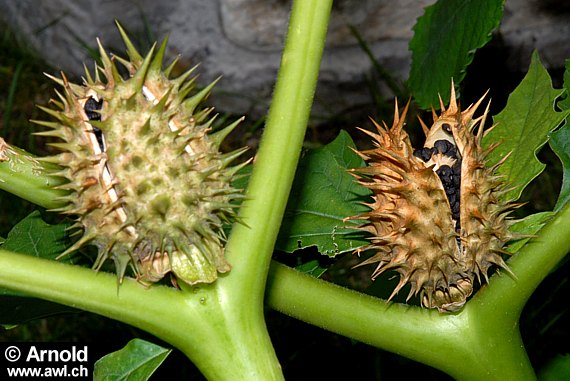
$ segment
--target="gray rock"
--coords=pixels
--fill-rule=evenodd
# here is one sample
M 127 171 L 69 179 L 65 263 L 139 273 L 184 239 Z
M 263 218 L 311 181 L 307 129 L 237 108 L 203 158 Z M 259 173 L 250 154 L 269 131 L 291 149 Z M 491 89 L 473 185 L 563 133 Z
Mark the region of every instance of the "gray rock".
M 226 112 L 264 114 L 270 101 L 280 57 L 291 2 L 282 0 L 173 0 L 169 1 L 141 0 L 94 1 L 80 0 L 18 1 L 0 0 L 0 17 L 52 65 L 71 75 L 82 76 L 84 61 L 92 68 L 89 50 L 95 47 L 95 40 L 98 36 L 107 47 L 116 47 L 118 52 L 125 51 L 113 21 L 116 17 L 143 47 L 169 33 L 168 57 L 172 58 L 180 53 L 183 66 L 188 67 L 200 63 L 200 83 L 204 85 L 218 76 L 224 75 L 216 90 L 216 107 Z M 314 112 L 326 116 L 353 105 L 371 101 L 364 79 L 371 70 L 371 63 L 350 31 L 349 25 L 355 26 L 381 64 L 396 77 L 403 80 L 407 77 L 411 55 L 407 47 L 416 19 L 433 0 L 335 0 L 326 49 L 323 59 Z M 504 19 L 499 31 L 510 53 L 509 63 L 515 69 L 526 70 L 532 49 L 538 49 L 546 65 L 550 67 L 563 67 L 565 57 L 570 57 L 570 14 L 567 6 L 561 5 L 564 12 L 552 12 L 553 1 L 521 0 L 507 0 Z

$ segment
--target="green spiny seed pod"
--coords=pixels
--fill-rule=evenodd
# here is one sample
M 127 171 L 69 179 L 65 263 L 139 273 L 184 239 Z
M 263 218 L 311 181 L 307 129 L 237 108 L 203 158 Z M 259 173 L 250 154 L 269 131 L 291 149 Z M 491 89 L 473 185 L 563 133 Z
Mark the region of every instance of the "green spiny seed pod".
M 219 153 L 221 141 L 239 124 L 240 120 L 217 132 L 210 134 L 213 108 L 199 108 L 200 104 L 209 93 L 214 83 L 192 95 L 195 80 L 191 76 L 194 68 L 174 79 L 169 78 L 175 62 L 163 70 L 163 58 L 166 46 L 166 39 L 155 53 L 156 43 L 144 58 L 140 55 L 122 28 L 118 26 L 127 49 L 128 60 L 115 56 L 110 58 L 98 40 L 102 66 L 96 65 L 94 77 L 87 70 L 83 85 L 71 84 L 66 77 L 52 79 L 63 87 L 63 93 L 57 93 L 60 100 L 52 100 L 59 110 L 42 107 L 57 122 L 35 121 L 51 130 L 39 134 L 59 138 L 62 142 L 52 143 L 62 152 L 43 160 L 59 164 L 61 170 L 55 174 L 68 180 L 61 188 L 69 191 L 69 195 L 61 199 L 65 205 L 57 211 L 77 217 L 75 226 L 83 235 L 66 253 L 89 243 L 98 247 L 97 269 L 109 258 L 113 260 L 120 280 L 124 277 L 127 266 L 131 264 L 139 281 L 146 285 L 158 281 L 171 271 L 181 280 L 190 284 L 215 281 L 219 273 L 229 272 L 230 266 L 224 258 L 222 224 L 235 221 L 235 200 L 241 197 L 240 192 L 231 186 L 232 179 L 241 166 L 229 167 L 230 163 L 244 152 L 245 148 L 226 154 Z M 128 74 L 123 78 L 116 63 L 125 67 Z

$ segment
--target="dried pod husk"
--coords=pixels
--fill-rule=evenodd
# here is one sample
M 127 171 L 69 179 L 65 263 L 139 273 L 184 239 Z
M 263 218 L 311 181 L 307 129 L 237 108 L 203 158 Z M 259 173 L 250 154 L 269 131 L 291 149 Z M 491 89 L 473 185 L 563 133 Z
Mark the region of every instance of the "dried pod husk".
M 373 191 L 373 202 L 368 204 L 370 211 L 347 219 L 365 221 L 359 228 L 371 234 L 370 244 L 357 251 L 374 250 L 375 254 L 360 264 L 379 263 L 371 278 L 389 270 L 396 270 L 400 275 L 400 280 L 390 298 L 407 284 L 411 286 L 408 298 L 419 293 L 423 306 L 444 312 L 459 311 L 473 291 L 475 278 L 480 282 L 487 281 L 490 267 L 496 265 L 509 271 L 502 257 L 504 244 L 516 236 L 508 230 L 513 221 L 506 218 L 515 205 L 502 199 L 507 190 L 501 176 L 496 173 L 501 162 L 492 167 L 486 167 L 486 157 L 495 146 L 484 149 L 481 144 L 488 107 L 480 117 L 472 118 L 485 97 L 462 112 L 457 104 L 452 86 L 452 99 L 448 108 L 441 104 L 442 114 L 433 113 L 434 121 L 431 128 L 422 123 L 426 138 L 425 146 L 414 151 L 408 135 L 403 129 L 407 105 L 400 118 L 397 105 L 392 127 L 375 123 L 377 133 L 362 130 L 374 139 L 375 148 L 357 153 L 368 163 L 367 167 L 350 170 L 360 183 Z
M 222 224 L 235 221 L 235 200 L 242 196 L 230 184 L 239 167 L 228 166 L 245 148 L 223 155 L 219 150 L 220 143 L 239 121 L 215 133 L 210 133 L 213 120 L 212 108 L 200 108 L 201 102 L 209 93 L 214 83 L 199 91 L 194 90 L 193 68 L 175 79 L 169 76 L 175 63 L 162 70 L 166 39 L 155 52 L 156 44 L 145 57 L 141 56 L 120 26 L 119 30 L 127 48 L 128 60 L 115 56 L 111 58 L 99 42 L 102 66 L 96 65 L 94 77 L 87 69 L 83 85 L 71 84 L 63 74 L 61 79 L 51 77 L 64 89 L 57 100 L 51 100 L 57 109 L 41 108 L 55 118 L 55 122 L 35 121 L 51 129 L 39 134 L 59 138 L 61 142 L 53 143 L 62 153 L 42 159 L 59 165 L 62 169 L 55 174 L 68 180 L 58 188 L 70 191 L 61 201 L 66 205 L 57 211 L 77 217 L 76 229 L 82 236 L 67 252 L 73 251 L 88 243 L 98 247 L 97 270 L 108 258 L 114 261 L 118 277 L 122 279 L 130 263 L 139 282 L 146 284 L 157 282 L 171 271 L 181 280 L 190 284 L 215 281 L 219 273 L 229 272 L 230 266 L 224 257 Z M 123 65 L 128 74 L 123 78 L 116 63 Z

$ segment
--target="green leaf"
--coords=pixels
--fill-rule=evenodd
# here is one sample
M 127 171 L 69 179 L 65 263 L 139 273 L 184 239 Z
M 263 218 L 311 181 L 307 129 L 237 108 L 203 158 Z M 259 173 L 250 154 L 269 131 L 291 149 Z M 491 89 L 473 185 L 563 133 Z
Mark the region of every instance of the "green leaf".
M 369 193 L 367 189 L 357 184 L 352 176 L 347 172 L 348 168 L 362 167 L 365 162 L 349 148 L 355 146 L 347 132 L 342 131 L 336 139 L 328 145 L 309 153 L 300 161 L 276 246 L 280 250 L 289 252 L 316 245 L 320 253 L 332 256 L 353 250 L 368 243 L 363 237 L 362 233 L 350 227 L 355 225 L 355 221 L 343 222 L 344 217 L 356 215 L 368 210 L 358 201 L 365 201 Z
M 143 380 L 148 380 L 150 377 L 171 352 L 171 349 L 167 349 L 146 341 L 139 339 L 133 339 L 122 349 L 104 356 L 95 363 L 93 377 L 95 381 L 111 380 L 115 381 L 126 380 L 138 381 Z
M 70 228 L 68 224 L 63 224 L 51 225 L 43 221 L 42 217 L 38 211 L 34 211 L 18 223 L 14 227 L 8 234 L 6 241 L 2 246 L 3 249 L 33 256 L 49 259 L 54 259 L 66 249 L 67 241 L 66 229 Z
M 563 174 L 562 184 L 559 196 L 553 211 L 559 211 L 570 199 L 570 124 L 566 123 L 564 127 L 558 130 L 552 134 L 549 142 L 550 146 L 562 162 Z
M 538 232 L 554 214 L 553 212 L 540 212 L 528 216 L 518 221 L 512 226 L 510 227 L 510 231 L 517 233 L 528 235 L 534 235 L 538 233 Z M 506 250 L 511 253 L 515 253 L 523 247 L 530 238 L 524 238 L 515 241 L 507 246 Z
M 500 142 L 499 146 L 489 154 L 489 165 L 495 164 L 509 154 L 507 160 L 499 167 L 498 172 L 505 177 L 505 182 L 514 188 L 504 196 L 505 200 L 517 200 L 526 186 L 543 171 L 545 165 L 538 160 L 536 156 L 537 151 L 547 142 L 549 133 L 557 127 L 564 119 L 568 115 L 568 111 L 556 112 L 554 108 L 555 99 L 561 94 L 562 90 L 553 90 L 549 74 L 541 63 L 536 51 L 532 56 L 531 63 L 527 74 L 517 88 L 510 95 L 506 107 L 497 115 L 493 118 L 496 125 L 485 137 L 483 141 L 483 146 L 488 146 L 495 142 Z
M 549 381 L 570 380 L 570 353 L 565 355 L 560 355 L 556 357 L 547 364 L 539 373 L 538 379 L 541 381 Z
M 564 89 L 566 90 L 565 99 L 560 102 L 558 104 L 561 109 L 566 110 L 570 109 L 570 59 L 569 59 L 565 61 L 565 71 L 563 76 L 564 82 Z
M 412 52 L 412 62 L 408 85 L 417 102 L 421 108 L 439 107 L 438 93 L 440 94 L 445 104 L 449 103 L 451 78 L 457 86 L 464 77 L 467 66 L 472 62 L 474 51 L 483 46 L 490 40 L 492 31 L 498 26 L 503 14 L 503 0 L 439 0 L 434 5 L 426 7 L 424 16 L 419 17 L 414 28 L 414 35 L 408 46 Z
M 323 274 L 325 273 L 327 269 L 326 268 L 321 266 L 318 260 L 312 260 L 310 261 L 295 267 L 296 270 L 304 273 L 313 277 L 318 278 Z
M 66 229 L 70 226 L 66 224 L 51 225 L 43 221 L 39 212 L 34 211 L 21 221 L 9 232 L 6 240 L 2 246 L 3 249 L 33 256 L 49 259 L 53 259 L 66 249 L 67 238 Z M 20 324 L 27 321 L 57 314 L 73 312 L 78 311 L 70 307 L 35 298 L 30 298 L 23 294 L 5 289 L 0 289 L 0 324 Z M 78 261 L 78 256 L 71 255 L 65 260 L 72 263 Z
M 567 120 L 564 126 L 552 134 L 549 143 L 551 148 L 561 160 L 563 169 L 563 177 L 561 190 L 556 204 L 553 211 L 559 211 L 570 199 L 570 126 Z M 564 79 L 565 98 L 557 104 L 561 110 L 570 110 L 570 60 L 566 60 L 565 66 Z

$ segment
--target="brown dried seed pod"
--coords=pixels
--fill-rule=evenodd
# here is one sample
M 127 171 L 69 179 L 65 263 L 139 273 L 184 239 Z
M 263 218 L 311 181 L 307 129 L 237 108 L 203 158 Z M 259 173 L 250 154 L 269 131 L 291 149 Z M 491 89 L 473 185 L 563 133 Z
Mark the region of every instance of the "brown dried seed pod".
M 485 164 L 487 155 L 494 147 L 482 148 L 483 127 L 488 111 L 488 106 L 481 117 L 472 118 L 485 96 L 462 112 L 458 106 L 452 86 L 451 102 L 447 108 L 441 103 L 441 116 L 433 111 L 434 123 L 429 129 L 422 121 L 422 126 L 426 135 L 426 142 L 422 151 L 415 154 L 408 135 L 403 129 L 408 104 L 400 117 L 397 104 L 392 127 L 375 123 L 378 133 L 362 130 L 374 139 L 375 148 L 357 153 L 368 163 L 367 167 L 350 170 L 360 183 L 373 191 L 373 202 L 368 204 L 370 211 L 346 220 L 367 220 L 359 228 L 371 233 L 370 244 L 357 251 L 376 250 L 375 254 L 360 264 L 379 263 L 371 278 L 374 278 L 388 270 L 396 270 L 400 275 L 400 281 L 390 297 L 391 298 L 408 283 L 412 286 L 408 298 L 419 293 L 424 306 L 444 312 L 455 311 L 461 308 L 472 293 L 474 278 L 487 280 L 489 268 L 495 264 L 509 271 L 501 256 L 503 244 L 516 237 L 508 231 L 512 222 L 506 217 L 515 205 L 500 199 L 506 188 L 496 170 L 501 163 L 489 168 Z

